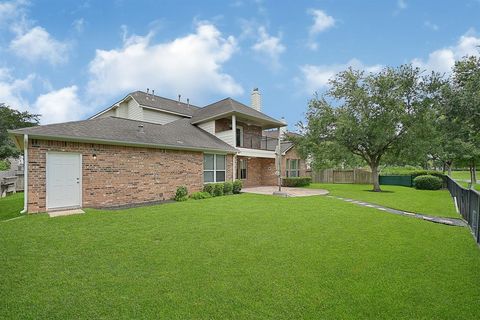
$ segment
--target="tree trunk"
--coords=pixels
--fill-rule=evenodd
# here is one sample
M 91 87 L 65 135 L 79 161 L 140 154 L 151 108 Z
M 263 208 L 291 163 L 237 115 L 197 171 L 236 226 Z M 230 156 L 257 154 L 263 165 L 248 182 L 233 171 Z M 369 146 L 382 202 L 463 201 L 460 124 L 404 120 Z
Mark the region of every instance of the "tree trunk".
M 443 164 L 442 169 L 442 173 L 445 174 L 447 165 L 446 166 L 446 161 L 444 161 Z
M 370 166 L 372 173 L 373 187 L 373 191 L 376 192 L 381 192 L 380 184 L 379 181 L 379 177 L 378 164 L 371 164 Z
M 453 162 L 452 161 L 448 161 L 447 163 L 448 169 L 448 176 L 451 177 L 452 170 L 452 166 Z
M 471 166 L 471 184 L 474 185 L 475 185 L 477 181 L 476 170 L 476 164 L 474 161 Z

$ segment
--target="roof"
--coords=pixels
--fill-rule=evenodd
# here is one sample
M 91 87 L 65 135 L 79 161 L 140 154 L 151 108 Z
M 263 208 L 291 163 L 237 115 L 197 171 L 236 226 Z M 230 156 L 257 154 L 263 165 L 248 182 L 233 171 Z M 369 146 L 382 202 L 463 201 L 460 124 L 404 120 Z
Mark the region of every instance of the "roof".
M 285 142 L 281 142 L 280 148 L 281 152 L 282 156 L 283 155 L 288 151 L 294 146 L 294 143 L 289 141 Z
M 33 138 L 37 138 L 61 140 L 138 146 L 165 148 L 166 149 L 180 149 L 204 151 L 222 151 L 228 153 L 236 153 L 237 150 L 225 142 L 213 135 L 195 126 L 190 124 L 189 119 L 182 119 L 163 125 L 129 119 L 114 117 L 106 117 L 87 120 L 47 125 L 14 130 L 8 131 L 12 135 L 20 135 L 27 134 Z M 141 125 L 143 125 L 143 132 L 139 131 Z
M 131 96 L 141 105 L 161 110 L 163 110 L 188 116 L 192 116 L 196 110 L 200 109 L 200 107 L 189 104 L 151 94 L 146 93 L 141 91 L 136 91 L 129 94 Z
M 239 115 L 245 118 L 262 122 L 265 128 L 281 127 L 286 125 L 284 123 L 266 115 L 231 98 L 227 98 L 198 109 L 194 113 L 191 119 L 191 123 L 195 124 L 210 120 L 221 118 L 227 115 L 234 114 Z

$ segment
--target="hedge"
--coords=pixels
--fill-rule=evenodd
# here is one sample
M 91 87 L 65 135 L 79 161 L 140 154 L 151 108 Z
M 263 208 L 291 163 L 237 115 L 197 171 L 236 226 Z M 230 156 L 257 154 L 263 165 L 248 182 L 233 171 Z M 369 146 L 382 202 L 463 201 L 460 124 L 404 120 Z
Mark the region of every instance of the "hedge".
M 174 200 L 177 201 L 186 201 L 188 198 L 188 191 L 186 187 L 184 186 L 179 186 L 178 188 L 177 186 L 176 195 L 175 193 Z
M 442 188 L 443 184 L 443 180 L 440 178 L 436 176 L 430 175 L 419 175 L 421 176 L 417 176 L 414 180 L 414 186 L 416 189 L 425 190 L 438 190 Z
M 201 191 L 200 192 L 196 192 L 191 194 L 190 197 L 191 198 L 195 200 L 205 199 L 210 198 L 212 197 L 210 193 Z
M 310 185 L 312 180 L 311 177 L 286 177 L 282 179 L 282 185 L 286 187 L 301 187 Z

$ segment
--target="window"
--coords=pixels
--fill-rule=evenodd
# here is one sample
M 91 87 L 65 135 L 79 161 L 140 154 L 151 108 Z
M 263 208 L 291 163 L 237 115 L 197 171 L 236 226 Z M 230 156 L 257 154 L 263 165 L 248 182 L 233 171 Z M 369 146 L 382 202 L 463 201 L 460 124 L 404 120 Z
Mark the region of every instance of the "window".
M 239 159 L 238 168 L 238 174 L 237 174 L 239 179 L 247 179 L 247 159 Z
M 243 142 L 243 136 L 244 138 L 243 131 L 243 127 L 239 126 L 237 126 L 236 129 L 236 147 L 243 147 L 244 143 Z
M 208 154 L 204 154 L 204 183 L 215 182 L 224 182 L 226 177 L 226 155 Z
M 287 159 L 286 162 L 286 176 L 289 177 L 298 177 L 300 176 L 299 167 L 299 159 Z

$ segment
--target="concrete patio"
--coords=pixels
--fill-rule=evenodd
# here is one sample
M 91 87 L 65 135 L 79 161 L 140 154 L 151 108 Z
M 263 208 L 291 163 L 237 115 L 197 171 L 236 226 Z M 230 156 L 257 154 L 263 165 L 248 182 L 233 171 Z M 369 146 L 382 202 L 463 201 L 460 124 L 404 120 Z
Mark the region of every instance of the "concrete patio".
M 308 196 L 323 195 L 327 195 L 329 192 L 323 189 L 308 189 L 302 188 L 286 187 L 282 187 L 282 192 L 286 193 L 288 197 L 301 197 Z M 273 193 L 278 191 L 278 186 L 258 186 L 260 187 L 255 187 L 243 188 L 241 192 L 248 193 L 260 194 L 269 195 L 273 195 Z

